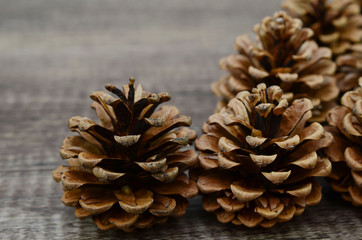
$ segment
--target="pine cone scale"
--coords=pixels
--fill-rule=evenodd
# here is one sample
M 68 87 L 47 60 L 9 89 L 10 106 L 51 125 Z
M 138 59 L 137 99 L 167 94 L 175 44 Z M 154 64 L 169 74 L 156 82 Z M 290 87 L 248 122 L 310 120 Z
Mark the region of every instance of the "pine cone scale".
M 353 147 L 347 147 L 344 153 L 344 155 L 346 162 L 347 166 L 348 166 L 355 171 L 362 171 L 362 162 L 360 158 L 361 158 L 362 154 L 362 150 L 360 149 L 356 146 L 351 146 Z
M 131 191 L 126 187 L 123 187 L 123 189 L 115 191 L 114 193 L 118 200 L 119 200 L 119 204 L 122 208 L 122 209 L 128 213 L 135 214 L 140 214 L 144 212 L 148 209 L 150 208 L 154 201 L 153 197 L 153 193 L 150 191 L 145 189 L 141 189 L 134 193 L 127 191 Z
M 136 215 L 125 212 L 119 212 L 116 214 L 112 214 L 112 217 L 108 219 L 109 222 L 121 229 L 127 229 L 131 227 L 135 224 L 138 219 L 139 215 Z
M 158 217 L 161 217 L 170 216 L 174 210 L 176 206 L 176 200 L 165 196 L 160 195 L 156 195 L 154 199 L 154 203 L 152 205 L 149 210 L 150 213 Z
M 79 205 L 87 212 L 93 214 L 98 214 L 104 212 L 108 210 L 117 202 L 117 198 L 112 194 L 110 193 L 106 193 L 103 191 L 99 191 L 100 194 L 84 191 L 81 195 L 81 199 L 79 199 Z M 103 195 L 103 194 L 107 194 L 108 195 Z
M 230 183 L 230 187 L 231 191 L 238 200 L 243 203 L 246 202 L 248 202 L 255 199 L 263 194 L 265 190 L 263 189 L 261 189 L 246 187 L 246 184 L 244 184 L 241 182 L 235 182 L 231 184 Z
M 241 210 L 245 205 L 245 204 L 240 202 L 240 201 L 233 199 L 232 199 L 228 197 L 223 197 L 221 198 L 217 198 L 216 200 L 219 205 L 220 206 L 227 212 L 237 212 Z
M 155 184 L 152 188 L 153 191 L 159 194 L 166 195 L 179 195 L 186 198 L 190 198 L 196 196 L 198 192 L 198 189 L 194 180 L 187 180 L 187 176 L 185 175 L 180 175 L 172 182 L 160 184 Z
M 218 173 L 212 173 L 212 172 L 209 174 L 205 174 L 199 177 L 197 183 L 199 190 L 205 193 L 209 193 L 216 192 L 222 190 L 230 189 L 230 186 L 232 182 L 228 177 L 226 174 Z

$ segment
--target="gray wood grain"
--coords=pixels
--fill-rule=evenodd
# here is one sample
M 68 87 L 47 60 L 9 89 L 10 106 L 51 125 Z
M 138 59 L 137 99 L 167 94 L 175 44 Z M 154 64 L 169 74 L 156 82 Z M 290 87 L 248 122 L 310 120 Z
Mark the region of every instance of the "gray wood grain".
M 217 100 L 210 92 L 208 85 L 224 74 L 218 69 L 218 61 L 220 57 L 233 53 L 233 40 L 239 33 L 250 33 L 253 25 L 279 8 L 280 0 L 222 0 L 179 0 L 175 1 L 157 0 L 120 1 L 106 0 L 68 0 L 0 0 L 0 120 L 0 239 L 111 239 L 115 238 L 140 239 L 263 239 L 267 238 L 280 239 L 306 238 L 311 239 L 362 239 L 362 211 L 346 203 L 323 182 L 324 197 L 320 205 L 308 208 L 305 213 L 284 224 L 279 224 L 271 229 L 237 227 L 218 223 L 215 216 L 202 210 L 200 197 L 193 199 L 186 215 L 149 229 L 127 234 L 117 231 L 104 232 L 97 229 L 90 220 L 81 221 L 75 218 L 73 209 L 63 206 L 60 200 L 62 193 L 61 186 L 52 180 L 51 171 L 62 163 L 57 150 L 63 138 L 71 133 L 66 126 L 67 119 L 74 115 L 95 116 L 89 106 L 91 102 L 88 96 L 92 91 L 99 90 L 107 83 L 122 85 L 132 75 L 148 89 L 156 92 L 167 91 L 174 97 L 171 103 L 177 105 L 181 112 L 193 118 L 193 128 L 200 132 L 202 124 L 212 112 Z

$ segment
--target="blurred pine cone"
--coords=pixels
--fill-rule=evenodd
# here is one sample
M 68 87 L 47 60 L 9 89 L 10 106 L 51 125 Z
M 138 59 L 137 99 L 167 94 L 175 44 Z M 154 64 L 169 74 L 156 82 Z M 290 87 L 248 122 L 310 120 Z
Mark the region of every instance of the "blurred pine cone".
M 117 227 L 125 231 L 131 231 L 137 228 L 149 227 L 155 223 L 164 222 L 170 216 L 180 216 L 184 214 L 188 205 L 187 198 L 197 195 L 198 191 L 195 181 L 189 179 L 184 171 L 197 163 L 197 154 L 191 149 L 185 151 L 184 147 L 196 140 L 196 132 L 186 127 L 191 125 L 190 117 L 179 115 L 178 109 L 173 106 L 164 106 L 156 110 L 160 104 L 171 99 L 168 93 L 151 94 L 142 90 L 141 85 L 134 89 L 134 79 L 130 78 L 129 85 L 123 85 L 123 91 L 111 85 L 106 85 L 107 89 L 119 97 L 117 99 L 101 91 L 92 93 L 90 97 L 94 101 L 92 105 L 100 120 L 100 125 L 88 118 L 76 116 L 71 118 L 67 124 L 72 131 L 78 132 L 80 136 L 72 136 L 65 139 L 59 153 L 63 159 L 67 159 L 70 166 L 61 166 L 53 171 L 53 176 L 56 181 L 61 181 L 65 192 L 61 200 L 65 205 L 75 207 L 75 215 L 81 219 L 91 216 L 98 227 L 104 230 Z
M 362 75 L 362 43 L 360 44 L 355 44 L 350 47 L 348 51 L 344 54 L 339 56 L 336 60 L 337 66 L 338 66 L 337 81 L 338 86 L 341 92 L 345 92 L 351 90 L 356 87 L 358 87 L 358 80 Z
M 204 171 L 200 173 L 197 183 L 199 189 L 203 194 L 203 206 L 205 210 L 216 214 L 218 220 L 223 223 L 231 222 L 236 225 L 272 227 L 276 223 L 290 220 L 293 216 L 301 214 L 307 205 L 313 205 L 319 203 L 321 199 L 321 188 L 314 176 L 328 176 L 332 167 L 328 159 L 318 157 L 316 151 L 331 144 L 333 139 L 331 134 L 325 132 L 322 126 L 316 122 L 306 127 L 306 122 L 311 116 L 312 102 L 306 98 L 295 100 L 289 107 L 287 100 L 282 98 L 282 91 L 277 85 L 266 88 L 266 84 L 260 84 L 250 92 L 245 91 L 241 92 L 228 103 L 227 107 L 222 109 L 210 117 L 203 127 L 204 134 L 196 141 L 196 148 L 200 151 L 199 162 Z
M 362 206 L 362 78 L 360 78 L 359 83 L 360 87 L 344 94 L 341 100 L 342 106 L 335 107 L 329 111 L 327 118 L 329 125 L 324 128 L 334 136 L 335 142 L 324 151 L 332 162 L 332 172 L 329 178 L 332 186 L 334 190 L 341 193 L 343 198 L 356 206 Z
M 219 103 L 216 112 L 228 103 L 238 92 L 251 89 L 260 83 L 264 83 L 268 86 L 279 85 L 284 92 L 286 97 L 290 102 L 294 99 L 303 98 L 305 97 L 310 99 L 314 107 L 313 112 L 313 121 L 324 121 L 326 112 L 334 105 L 334 101 L 339 92 L 334 75 L 336 69 L 336 65 L 331 59 L 332 53 L 330 49 L 325 47 L 318 47 L 317 43 L 311 39 L 313 32 L 311 29 L 302 27 L 302 23 L 300 19 L 290 17 L 285 12 L 276 12 L 272 18 L 268 17 L 264 18 L 261 24 L 257 24 L 254 29 L 258 36 L 258 44 L 254 43 L 247 35 L 240 36 L 236 39 L 235 46 L 239 53 L 231 55 L 220 60 L 220 64 L 221 68 L 230 72 L 230 76 L 222 77 L 218 82 L 212 83 L 212 91 L 218 96 L 223 98 Z
M 286 9 L 291 16 L 299 18 L 303 21 L 304 26 L 311 28 L 315 34 L 315 38 L 320 46 L 327 46 L 331 48 L 335 56 L 342 54 L 353 44 L 361 42 L 362 34 L 362 29 L 361 2 L 360 0 L 335 0 L 331 1 L 325 0 L 285 0 L 281 6 Z

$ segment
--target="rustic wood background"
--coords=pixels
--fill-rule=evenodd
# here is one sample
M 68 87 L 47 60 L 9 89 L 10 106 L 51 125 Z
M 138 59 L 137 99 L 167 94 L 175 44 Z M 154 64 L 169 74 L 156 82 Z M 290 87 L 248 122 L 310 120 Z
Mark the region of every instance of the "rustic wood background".
M 362 239 L 362 211 L 341 200 L 338 194 L 333 193 L 324 181 L 324 197 L 320 205 L 308 208 L 305 213 L 284 224 L 279 224 L 271 229 L 236 227 L 231 224 L 224 225 L 217 222 L 215 216 L 202 210 L 200 197 L 193 199 L 186 215 L 149 229 L 127 234 L 117 231 L 102 232 L 89 220 L 82 221 L 75 218 L 73 209 L 63 206 L 60 200 L 62 193 L 61 186 L 53 181 L 50 172 L 62 163 L 58 153 L 61 142 L 70 133 L 66 126 L 68 118 L 75 115 L 94 117 L 88 96 L 93 91 L 102 89 L 106 83 L 125 84 L 131 74 L 147 89 L 158 92 L 167 91 L 173 96 L 172 103 L 178 106 L 182 113 L 193 117 L 193 128 L 199 132 L 203 122 L 212 113 L 217 100 L 209 91 L 209 84 L 225 74 L 218 69 L 218 59 L 233 52 L 233 40 L 239 33 L 250 33 L 254 24 L 279 9 L 280 0 L 197 0 L 129 0 L 125 1 L 101 0 L 0 0 L 0 183 L 0 239 L 111 239 L 115 238 L 144 239 L 262 239 L 270 238 L 277 239 Z

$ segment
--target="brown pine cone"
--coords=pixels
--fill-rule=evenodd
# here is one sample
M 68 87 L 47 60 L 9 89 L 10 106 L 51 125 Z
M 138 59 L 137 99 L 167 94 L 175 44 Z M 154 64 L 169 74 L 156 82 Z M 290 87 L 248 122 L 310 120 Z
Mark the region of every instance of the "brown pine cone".
M 332 172 L 329 179 L 334 190 L 342 194 L 342 197 L 356 206 L 362 206 L 362 78 L 360 78 L 359 83 L 360 87 L 353 91 L 350 91 L 344 94 L 341 100 L 342 106 L 335 107 L 329 111 L 327 118 L 329 125 L 324 128 L 329 132 L 334 136 L 335 141 L 330 147 L 326 148 L 324 152 L 332 162 Z
M 316 122 L 306 127 L 307 120 L 312 116 L 311 110 L 313 106 L 310 100 L 305 98 L 296 100 L 289 106 L 287 100 L 282 98 L 283 91 L 277 85 L 266 88 L 266 84 L 260 84 L 250 92 L 245 91 L 241 92 L 228 103 L 227 107 L 222 109 L 210 117 L 203 127 L 204 134 L 196 141 L 196 148 L 200 151 L 199 162 L 204 171 L 199 176 L 197 184 L 203 195 L 203 206 L 205 210 L 216 214 L 218 220 L 223 223 L 231 222 L 236 225 L 271 227 L 278 222 L 288 221 L 295 215 L 301 214 L 307 205 L 313 205 L 319 203 L 321 199 L 321 187 L 315 179 L 315 176 L 328 176 L 331 170 L 331 164 L 328 159 L 318 157 L 316 151 L 331 144 L 333 140 L 331 134 L 325 132 L 322 126 Z
M 356 87 L 358 87 L 358 80 L 362 75 L 362 43 L 360 44 L 355 44 L 350 47 L 348 51 L 344 54 L 339 56 L 336 61 L 338 67 L 337 80 L 338 86 L 341 92 L 345 92 L 351 90 Z
M 331 48 L 335 56 L 342 54 L 353 44 L 361 42 L 362 34 L 362 17 L 360 12 L 361 8 L 361 1 L 357 0 L 335 0 L 331 1 L 325 0 L 285 0 L 282 5 L 283 8 L 287 10 L 290 15 L 301 19 L 306 27 L 310 28 L 314 31 L 316 40 L 320 46 L 327 46 Z
M 221 96 L 223 100 L 219 102 L 216 112 L 223 106 L 240 91 L 250 90 L 260 83 L 264 83 L 268 86 L 279 85 L 284 92 L 286 97 L 290 102 L 295 99 L 302 98 L 309 98 L 312 102 L 314 107 L 313 114 L 313 121 L 324 121 L 326 112 L 334 105 L 334 101 L 339 92 L 334 75 L 336 69 L 336 65 L 331 59 L 332 53 L 330 49 L 325 47 L 318 47 L 315 41 L 310 40 L 313 34 L 312 30 L 308 28 L 303 28 L 301 20 L 289 16 L 283 12 L 278 12 L 274 14 L 273 18 L 269 17 L 264 18 L 261 24 L 255 25 L 254 30 L 258 36 L 258 43 L 254 43 L 247 35 L 240 36 L 236 39 L 235 46 L 239 53 L 231 55 L 220 60 L 220 64 L 221 68 L 230 72 L 230 76 L 222 77 L 218 82 L 212 83 L 212 90 L 217 96 Z
M 164 222 L 171 216 L 176 217 L 184 214 L 188 205 L 187 198 L 197 195 L 198 191 L 195 181 L 192 180 L 183 172 L 197 163 L 197 154 L 191 149 L 185 151 L 184 147 L 196 140 L 196 132 L 186 127 L 191 125 L 191 118 L 179 114 L 178 108 L 171 106 L 164 106 L 156 110 L 160 104 L 171 99 L 168 93 L 151 94 L 142 90 L 141 85 L 134 89 L 134 78 L 130 78 L 129 85 L 123 85 L 123 91 L 111 85 L 106 85 L 106 89 L 119 97 L 115 98 L 102 91 L 93 93 L 89 96 L 94 101 L 92 105 L 98 115 L 100 125 L 88 118 L 77 116 L 70 119 L 67 126 L 73 131 L 78 132 L 80 136 L 72 136 L 64 139 L 60 152 L 62 158 L 68 160 L 69 166 L 61 166 L 53 171 L 53 177 L 57 182 L 61 181 L 65 192 L 61 200 L 65 205 L 75 207 L 75 215 L 81 219 L 91 216 L 98 227 L 104 230 L 116 227 L 126 231 L 131 231 L 137 228 L 149 227 L 156 223 Z

